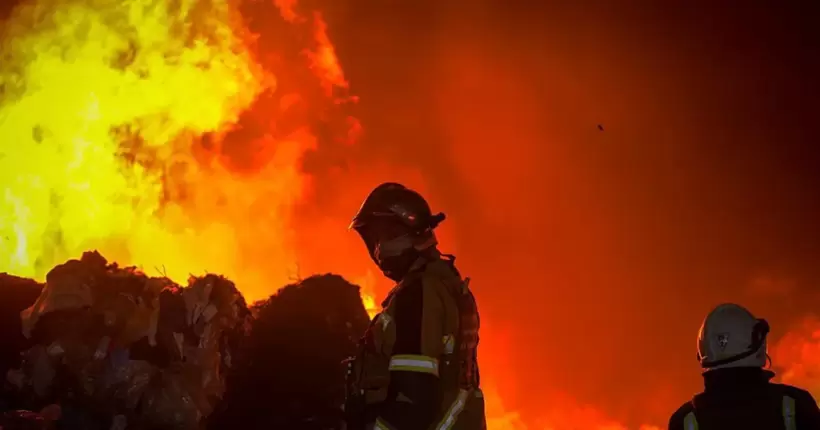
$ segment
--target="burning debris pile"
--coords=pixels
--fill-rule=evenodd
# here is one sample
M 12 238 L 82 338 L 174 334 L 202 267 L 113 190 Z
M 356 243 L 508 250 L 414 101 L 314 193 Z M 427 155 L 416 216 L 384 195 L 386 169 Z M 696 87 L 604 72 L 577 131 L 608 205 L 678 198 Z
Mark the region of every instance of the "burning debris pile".
M 69 428 L 196 428 L 212 411 L 225 392 L 225 375 L 232 363 L 232 356 L 248 327 L 250 312 L 242 296 L 231 281 L 216 275 L 192 278 L 184 289 L 166 278 L 151 278 L 134 268 L 122 268 L 107 262 L 99 253 L 93 252 L 51 269 L 33 305 L 20 312 L 20 330 L 26 341 L 16 367 L 6 358 L 6 408 L 38 410 L 49 405 L 59 405 L 61 422 Z M 2 274 L 0 287 L 3 296 L 19 291 L 22 280 Z M 5 331 L 4 336 L 14 339 L 16 335 Z M 32 418 L 42 420 L 44 413 Z
M 136 262 L 148 267 L 167 265 L 169 279 L 179 280 L 202 267 L 216 268 L 251 294 L 275 290 L 287 282 L 297 255 L 307 255 L 311 249 L 296 249 L 294 233 L 304 221 L 296 213 L 325 166 L 308 158 L 319 149 L 333 154 L 356 139 L 361 129 L 348 108 L 355 104 L 317 3 L 290 1 L 245 2 L 197 0 L 180 2 L 81 0 L 21 0 L 0 17 L 0 176 L 5 195 L 0 200 L 0 271 L 42 280 L 47 269 L 90 248 L 99 248 L 110 260 Z M 0 409 L 40 411 L 39 415 L 17 414 L 10 421 L 48 420 L 43 407 L 59 403 L 62 420 L 76 422 L 75 428 L 94 429 L 96 424 L 126 419 L 129 428 L 201 422 L 216 407 L 216 415 L 229 416 L 239 406 L 230 399 L 259 400 L 226 387 L 225 369 L 257 365 L 233 344 L 243 337 L 256 347 L 249 354 L 277 353 L 260 361 L 275 363 L 282 347 L 300 351 L 288 323 L 263 310 L 277 308 L 323 336 L 325 315 L 298 315 L 274 303 L 292 303 L 302 294 L 316 298 L 310 279 L 264 303 L 258 310 L 262 330 L 282 330 L 281 345 L 259 346 L 268 341 L 265 334 L 244 335 L 249 312 L 232 283 L 216 275 L 192 280 L 187 287 L 108 264 L 98 254 L 90 254 L 53 269 L 44 284 L 0 274 L 0 375 L 9 376 L 10 403 Z M 340 291 L 359 291 L 340 279 L 320 276 L 315 282 L 337 285 Z M 301 363 L 330 371 L 330 353 L 322 363 L 306 360 Z M 253 378 L 239 371 L 238 384 L 252 386 Z M 292 368 L 270 377 L 293 377 Z M 284 393 L 294 389 L 281 383 L 274 388 Z M 317 375 L 317 384 L 331 384 Z
M 191 278 L 184 288 L 165 278 L 152 278 L 133 268 L 122 268 L 107 262 L 99 253 L 91 252 L 50 270 L 44 284 L 0 273 L 0 341 L 3 345 L 0 368 L 7 378 L 0 400 L 0 425 L 1 429 L 46 428 L 57 422 L 57 428 L 106 429 L 255 429 L 284 428 L 294 430 L 339 428 L 343 389 L 341 361 L 355 352 L 356 341 L 370 322 L 357 287 L 336 275 L 316 275 L 297 282 L 249 308 L 233 283 L 217 275 Z

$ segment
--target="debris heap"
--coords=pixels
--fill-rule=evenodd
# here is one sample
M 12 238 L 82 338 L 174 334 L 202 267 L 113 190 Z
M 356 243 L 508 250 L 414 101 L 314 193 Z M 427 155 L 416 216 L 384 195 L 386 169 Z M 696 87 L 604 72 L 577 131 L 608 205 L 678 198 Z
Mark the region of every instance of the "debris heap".
M 225 392 L 225 377 L 239 343 L 249 327 L 250 313 L 244 299 L 232 282 L 216 274 L 190 278 L 187 287 L 182 287 L 165 278 L 147 276 L 135 268 L 122 268 L 108 262 L 97 252 L 89 252 L 50 271 L 35 303 L 20 313 L 20 329 L 26 341 L 19 364 L 6 372 L 5 399 L 15 399 L 5 408 L 38 410 L 49 405 L 60 405 L 60 426 L 93 430 L 98 428 L 183 429 L 197 428 L 212 411 Z M 0 289 L 18 278 L 0 275 Z
M 208 423 L 208 430 L 238 429 L 247 430 L 324 430 L 341 428 L 341 409 L 345 393 L 343 360 L 356 353 L 356 344 L 369 325 L 369 317 L 361 298 L 359 288 L 337 275 L 327 274 L 308 277 L 283 288 L 266 300 L 256 303 L 252 308 L 254 319 L 251 331 L 237 354 L 232 371 L 228 376 L 228 389 L 222 401 Z

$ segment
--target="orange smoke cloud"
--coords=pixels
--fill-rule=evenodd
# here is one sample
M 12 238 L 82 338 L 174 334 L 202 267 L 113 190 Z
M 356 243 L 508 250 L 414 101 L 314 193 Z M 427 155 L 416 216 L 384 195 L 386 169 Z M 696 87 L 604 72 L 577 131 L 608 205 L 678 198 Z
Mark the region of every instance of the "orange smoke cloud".
M 770 351 L 772 362 L 778 372 L 779 379 L 784 383 L 797 385 L 811 392 L 816 398 L 820 398 L 820 319 L 814 316 L 806 318 L 777 341 Z

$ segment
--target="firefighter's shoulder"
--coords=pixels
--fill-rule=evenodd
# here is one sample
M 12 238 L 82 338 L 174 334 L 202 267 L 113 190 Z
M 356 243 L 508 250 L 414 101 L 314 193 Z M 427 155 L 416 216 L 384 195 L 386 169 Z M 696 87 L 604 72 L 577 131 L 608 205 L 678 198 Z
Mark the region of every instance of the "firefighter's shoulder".
M 795 406 L 799 409 L 803 409 L 806 407 L 814 407 L 818 404 L 812 394 L 806 390 L 788 384 L 772 383 L 771 387 L 775 390 L 785 399 L 793 399 Z
M 412 274 L 408 276 L 397 285 L 391 293 L 390 302 L 408 301 L 422 294 L 423 286 L 423 280 L 421 274 Z
M 414 274 L 407 277 L 389 293 L 389 297 L 385 302 L 385 312 L 389 314 L 397 324 L 408 325 L 418 325 L 424 303 L 424 286 L 420 274 Z
M 442 284 L 441 279 L 437 276 L 430 277 L 426 271 L 424 271 L 409 277 L 402 281 L 400 285 L 393 292 L 389 301 L 390 312 L 401 319 L 406 319 L 408 316 L 413 315 L 410 319 L 414 320 L 420 317 L 427 312 L 426 308 L 432 307 L 438 307 L 441 295 L 440 288 Z
M 425 267 L 422 276 L 422 281 L 427 288 L 432 287 L 444 286 L 448 288 L 460 288 L 463 282 L 460 274 L 451 261 L 442 259 L 438 259 L 428 263 Z
M 669 430 L 682 430 L 686 428 L 685 423 L 688 418 L 694 414 L 694 406 L 692 401 L 690 400 L 680 406 L 671 416 L 669 420 L 668 427 Z

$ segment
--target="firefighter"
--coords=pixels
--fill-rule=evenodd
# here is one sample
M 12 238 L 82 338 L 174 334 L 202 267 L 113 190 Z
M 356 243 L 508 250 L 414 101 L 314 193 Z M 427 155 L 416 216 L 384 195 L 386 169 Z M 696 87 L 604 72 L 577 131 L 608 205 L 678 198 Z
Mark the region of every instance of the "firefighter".
M 765 320 L 756 318 L 750 311 L 737 304 L 721 304 L 709 313 L 701 325 L 698 337 L 698 359 L 703 369 L 704 391 L 682 406 L 671 416 L 668 430 L 700 430 L 749 429 L 772 430 L 820 430 L 820 411 L 812 395 L 806 391 L 793 386 L 771 383 L 774 373 L 768 370 L 767 337 L 770 327 Z
M 346 408 L 348 429 L 404 430 L 449 429 L 486 430 L 483 393 L 480 389 L 477 356 L 479 317 L 474 297 L 468 287 L 469 278 L 462 278 L 454 264 L 455 257 L 439 253 L 434 229 L 446 218 L 443 213 L 433 214 L 428 204 L 420 194 L 398 183 L 384 183 L 375 188 L 367 197 L 350 225 L 361 237 L 371 258 L 386 276 L 397 283 L 382 304 L 382 311 L 373 320 L 361 342 L 359 354 L 350 364 Z

